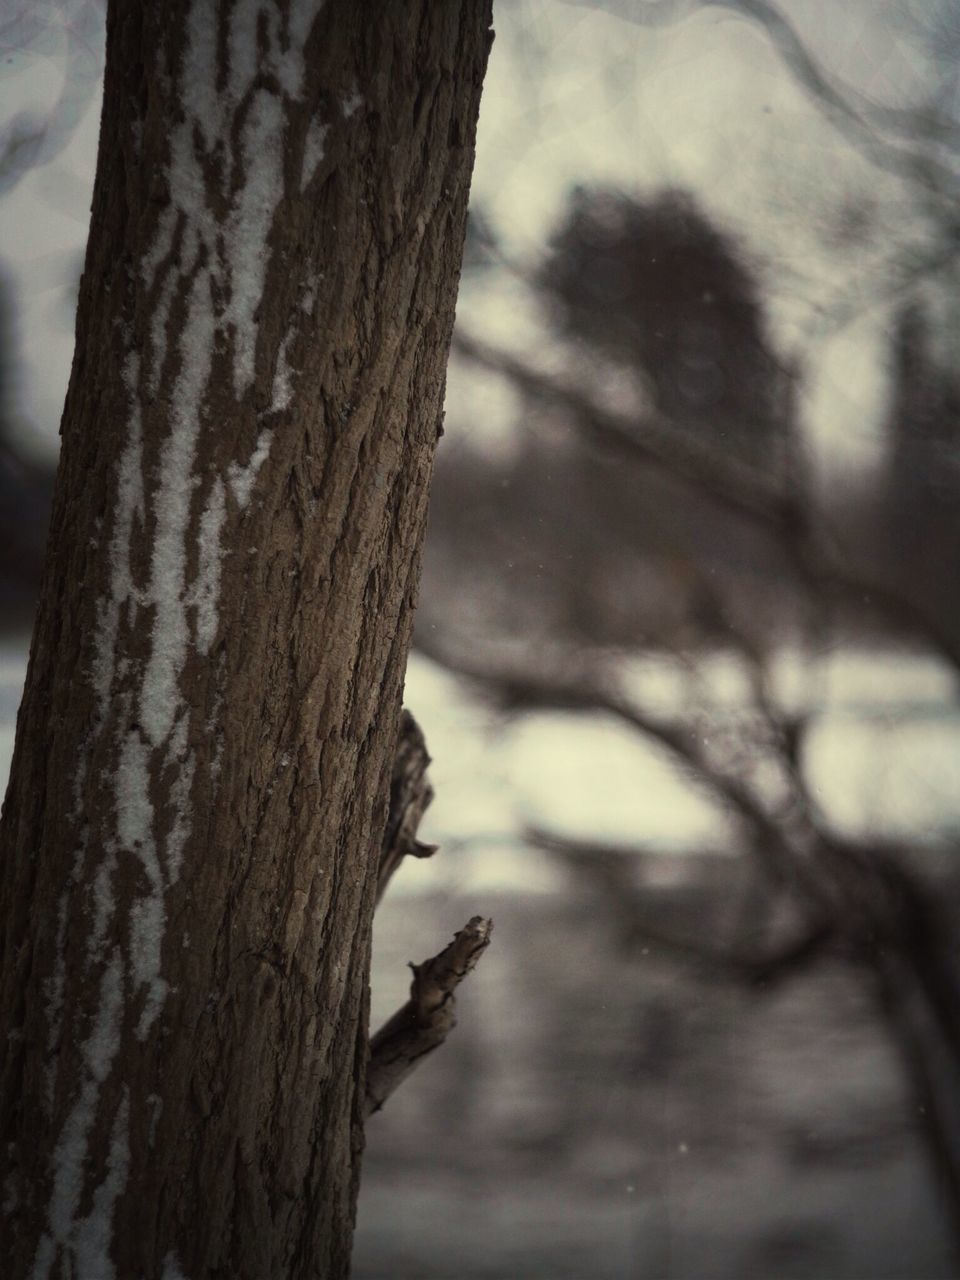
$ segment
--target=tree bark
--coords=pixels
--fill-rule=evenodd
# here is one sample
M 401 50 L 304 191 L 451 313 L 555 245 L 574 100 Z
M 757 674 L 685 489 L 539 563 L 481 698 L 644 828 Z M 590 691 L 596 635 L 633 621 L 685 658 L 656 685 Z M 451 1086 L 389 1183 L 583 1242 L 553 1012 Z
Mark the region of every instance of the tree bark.
M 84 1280 L 341 1277 L 347 1273 L 362 1140 L 370 925 L 434 448 L 440 424 L 480 90 L 489 44 L 489 2 L 314 0 L 110 0 L 100 153 L 46 568 L 1 833 L 0 1170 L 4 1276 Z

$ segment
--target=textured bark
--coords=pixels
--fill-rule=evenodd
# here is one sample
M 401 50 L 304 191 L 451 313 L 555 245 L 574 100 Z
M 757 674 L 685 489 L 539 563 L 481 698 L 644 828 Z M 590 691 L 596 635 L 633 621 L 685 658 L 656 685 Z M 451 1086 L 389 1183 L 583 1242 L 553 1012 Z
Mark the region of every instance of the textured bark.
M 391 776 L 388 812 L 382 844 L 378 877 L 377 904 L 382 898 L 392 878 L 406 856 L 431 857 L 437 850 L 437 846 L 424 843 L 417 838 L 419 824 L 434 795 L 427 776 L 430 759 L 423 734 L 412 715 L 405 709 L 402 714 Z
M 46 569 L 1 832 L 0 1171 L 4 1209 L 0 1237 L 5 1278 L 333 1277 L 347 1274 L 362 1141 L 369 938 L 432 459 L 440 423 L 481 81 L 489 45 L 489 0 L 434 3 L 173 0 L 164 5 L 112 0 L 98 172 Z

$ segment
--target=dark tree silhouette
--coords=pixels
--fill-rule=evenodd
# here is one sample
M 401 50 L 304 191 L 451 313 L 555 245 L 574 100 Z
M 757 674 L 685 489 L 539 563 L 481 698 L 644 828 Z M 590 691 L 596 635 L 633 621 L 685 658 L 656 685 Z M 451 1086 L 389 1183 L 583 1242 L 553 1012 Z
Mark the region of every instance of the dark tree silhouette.
M 889 451 L 884 504 L 889 517 L 886 523 L 887 551 L 891 568 L 899 584 L 926 606 L 937 610 L 955 632 L 960 628 L 960 612 L 955 587 L 960 571 L 960 375 L 936 356 L 930 322 L 921 303 L 915 299 L 903 305 L 898 314 L 892 342 L 893 387 L 889 419 Z
M 784 427 L 782 373 L 770 347 L 763 310 L 754 281 L 734 240 L 714 225 L 688 194 L 670 189 L 645 203 L 615 189 L 578 187 L 573 190 L 566 215 L 554 235 L 541 280 L 559 330 L 623 364 L 638 367 L 647 378 L 655 407 L 677 427 L 714 437 L 718 448 L 731 449 L 745 461 L 769 463 Z
M 25 457 L 16 437 L 17 398 L 16 393 L 16 328 L 11 286 L 7 276 L 0 271 L 0 624 L 8 626 L 27 623 L 33 611 L 39 579 L 52 487 L 52 472 L 33 459 Z

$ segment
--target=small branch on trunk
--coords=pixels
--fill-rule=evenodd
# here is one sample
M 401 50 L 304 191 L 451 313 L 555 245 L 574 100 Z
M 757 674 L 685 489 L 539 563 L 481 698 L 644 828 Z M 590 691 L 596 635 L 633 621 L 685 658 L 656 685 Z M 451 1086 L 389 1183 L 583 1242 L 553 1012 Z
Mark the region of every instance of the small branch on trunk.
M 401 715 L 397 745 L 391 780 L 389 807 L 380 858 L 377 891 L 377 905 L 381 900 L 390 880 L 405 856 L 428 857 L 437 851 L 438 846 L 424 843 L 416 839 L 419 824 L 434 795 L 426 774 L 431 759 L 427 751 L 423 734 L 411 713 L 404 708 Z
M 366 1086 L 366 1117 L 378 1110 L 424 1056 L 443 1043 L 456 1021 L 454 991 L 465 976 L 472 970 L 491 939 L 492 922 L 479 916 L 472 918 L 441 953 L 419 965 L 411 965 L 414 974 L 410 999 L 371 1039 Z M 434 795 L 426 775 L 430 760 L 423 734 L 412 715 L 403 709 L 391 781 L 388 815 L 380 856 L 377 892 L 378 905 L 390 880 L 405 856 L 429 857 L 438 849 L 417 839 L 418 826 Z
M 443 951 L 420 965 L 411 965 L 413 976 L 410 1000 L 390 1018 L 371 1040 L 366 1086 L 366 1117 L 380 1110 L 386 1101 L 425 1056 L 442 1044 L 456 1023 L 454 991 L 461 981 L 475 966 L 489 943 L 492 930 L 492 921 L 478 916 L 472 918 Z

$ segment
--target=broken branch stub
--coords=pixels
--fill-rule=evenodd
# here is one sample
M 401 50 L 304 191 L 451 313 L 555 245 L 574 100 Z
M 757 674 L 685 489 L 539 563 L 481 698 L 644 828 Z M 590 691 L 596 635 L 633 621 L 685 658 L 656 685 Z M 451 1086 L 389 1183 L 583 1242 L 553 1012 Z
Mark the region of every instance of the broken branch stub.
M 477 916 L 472 918 L 443 951 L 419 965 L 410 965 L 413 972 L 410 999 L 384 1025 L 371 1040 L 366 1087 L 366 1117 L 380 1110 L 387 1099 L 411 1073 L 422 1058 L 441 1045 L 456 1023 L 454 992 L 461 981 L 475 966 L 489 943 L 492 930 L 492 920 Z
M 391 778 L 389 805 L 379 864 L 377 898 L 379 904 L 390 880 L 405 856 L 428 857 L 437 851 L 437 846 L 421 842 L 416 838 L 419 824 L 434 795 L 426 774 L 431 759 L 427 751 L 424 736 L 412 714 L 403 708 Z

